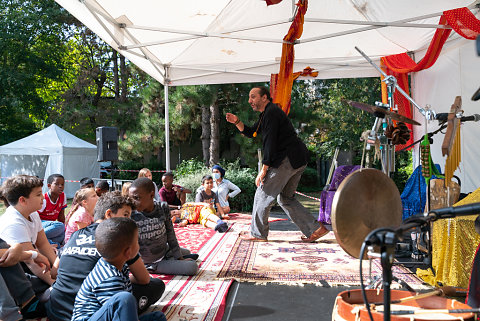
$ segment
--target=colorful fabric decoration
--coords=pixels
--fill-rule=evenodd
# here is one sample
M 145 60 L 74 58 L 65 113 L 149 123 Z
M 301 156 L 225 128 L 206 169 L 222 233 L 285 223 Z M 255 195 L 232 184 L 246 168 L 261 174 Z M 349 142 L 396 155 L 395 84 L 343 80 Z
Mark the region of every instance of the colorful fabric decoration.
M 297 8 L 297 12 L 286 36 L 283 38 L 284 42 L 282 46 L 282 53 L 280 65 L 280 70 L 277 76 L 272 75 L 273 80 L 271 84 L 271 93 L 273 100 L 273 102 L 280 106 L 285 113 L 288 114 L 290 110 L 291 102 L 291 91 L 293 83 L 294 43 L 296 40 L 300 38 L 303 32 L 304 16 L 307 10 L 308 2 L 307 0 L 301 0 L 296 4 Z
M 388 75 L 393 75 L 397 80 L 398 85 L 409 95 L 408 72 L 415 72 L 430 68 L 436 61 L 442 49 L 452 30 L 464 37 L 468 39 L 475 39 L 480 33 L 480 21 L 466 7 L 445 11 L 439 21 L 439 25 L 451 26 L 451 29 L 437 29 L 424 57 L 417 63 L 405 53 L 387 56 L 381 58 L 381 66 Z M 410 102 L 395 89 L 394 96 L 394 100 L 400 114 L 412 118 L 412 111 Z M 382 81 L 382 102 L 387 103 L 387 86 Z M 404 149 L 403 145 L 396 145 L 397 150 Z M 413 135 L 410 140 L 405 145 L 410 145 L 413 141 Z M 408 124 L 409 129 L 412 130 L 412 125 Z

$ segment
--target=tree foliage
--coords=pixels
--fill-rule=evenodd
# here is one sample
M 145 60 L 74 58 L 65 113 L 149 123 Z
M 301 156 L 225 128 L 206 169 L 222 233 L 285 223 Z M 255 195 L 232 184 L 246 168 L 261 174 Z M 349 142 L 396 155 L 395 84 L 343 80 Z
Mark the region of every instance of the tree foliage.
M 59 80 L 63 73 L 62 57 L 67 52 L 64 42 L 66 38 L 65 29 L 65 22 L 67 14 L 56 4 L 52 1 L 31 0 L 27 1 L 15 0 L 5 0 L 0 2 L 0 144 L 9 142 L 32 133 L 45 120 L 47 108 L 53 106 L 55 102 L 49 85 L 52 80 Z

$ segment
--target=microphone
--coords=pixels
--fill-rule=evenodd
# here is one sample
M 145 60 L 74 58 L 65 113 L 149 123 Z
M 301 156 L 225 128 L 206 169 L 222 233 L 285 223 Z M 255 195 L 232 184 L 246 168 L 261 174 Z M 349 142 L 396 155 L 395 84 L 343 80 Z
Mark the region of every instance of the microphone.
M 480 203 L 473 203 L 465 205 L 454 207 L 448 207 L 437 209 L 432 210 L 425 216 L 429 216 L 435 219 L 452 218 L 458 216 L 464 216 L 469 215 L 480 214 Z
M 476 101 L 480 99 L 480 87 L 473 95 L 471 99 L 472 101 Z
M 480 115 L 478 114 L 474 114 L 470 116 L 465 116 L 460 118 L 461 121 L 463 122 L 468 121 L 472 121 L 476 122 L 480 120 Z M 480 91 L 480 88 L 479 89 Z
M 464 116 L 460 117 L 460 121 L 464 122 L 467 121 L 472 121 L 476 122 L 480 120 L 480 115 L 478 114 L 474 114 L 470 116 Z M 449 113 L 438 113 L 435 118 L 436 120 L 441 121 L 447 121 Z M 479 94 L 479 100 L 480 98 L 480 93 Z M 479 90 L 480 91 L 480 87 Z

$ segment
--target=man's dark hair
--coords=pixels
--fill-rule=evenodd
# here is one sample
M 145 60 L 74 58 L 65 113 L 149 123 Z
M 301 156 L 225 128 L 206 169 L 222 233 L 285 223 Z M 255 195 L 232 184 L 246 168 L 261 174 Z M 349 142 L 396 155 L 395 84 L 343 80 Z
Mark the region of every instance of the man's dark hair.
M 107 181 L 101 180 L 103 181 L 99 181 L 96 185 L 96 188 L 98 188 L 104 191 L 108 191 L 110 187 Z
M 82 188 L 83 188 L 90 184 L 94 185 L 94 181 L 91 178 L 87 177 L 85 177 L 80 180 L 81 189 Z
M 209 180 L 213 180 L 213 177 L 210 175 L 204 175 L 202 178 L 201 183 L 202 181 L 202 185 L 203 185 L 205 181 Z
M 259 93 L 261 97 L 265 95 L 266 95 L 268 100 L 272 101 L 272 97 L 271 99 L 269 88 L 268 90 L 265 86 L 257 86 L 252 88 L 256 88 L 259 89 Z
M 153 182 L 153 181 L 148 178 L 144 177 L 140 177 L 140 178 L 135 179 L 130 187 L 130 189 L 135 188 L 139 188 L 147 192 L 154 192 L 155 190 L 155 186 Z
M 47 179 L 47 184 L 51 184 L 56 180 L 54 179 L 61 178 L 64 180 L 65 180 L 63 175 L 59 174 L 51 174 Z
M 167 172 L 163 174 L 162 177 L 171 177 L 173 180 L 174 176 L 172 172 Z
M 132 208 L 132 210 L 135 208 L 132 200 L 127 197 L 122 195 L 120 191 L 114 191 L 112 192 L 108 192 L 102 195 L 98 200 L 95 206 L 94 213 L 94 221 L 103 220 L 105 219 L 105 212 L 109 209 L 116 214 L 119 209 L 126 205 Z
M 18 175 L 9 178 L 4 182 L 0 189 L 0 194 L 10 205 L 15 206 L 21 196 L 28 198 L 30 194 L 34 188 L 43 186 L 43 181 L 39 178 L 34 176 L 24 175 Z
M 129 218 L 115 217 L 101 222 L 98 226 L 95 233 L 95 245 L 99 253 L 107 260 L 116 258 L 119 254 L 132 244 L 135 236 L 135 232 L 138 228 L 136 222 Z

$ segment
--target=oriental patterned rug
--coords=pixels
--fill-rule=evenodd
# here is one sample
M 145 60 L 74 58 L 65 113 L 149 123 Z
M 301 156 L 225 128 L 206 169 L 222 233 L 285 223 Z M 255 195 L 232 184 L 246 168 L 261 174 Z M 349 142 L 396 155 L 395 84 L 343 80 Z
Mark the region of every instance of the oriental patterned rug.
M 359 260 L 348 255 L 337 243 L 333 231 L 315 243 L 306 243 L 300 242 L 301 232 L 281 231 L 269 231 L 269 242 L 255 242 L 245 241 L 239 238 L 217 277 L 226 279 L 233 278 L 240 281 L 250 281 L 259 283 L 274 282 L 288 284 L 295 284 L 312 283 L 325 286 L 360 286 L 359 265 Z M 424 286 L 422 281 L 407 269 L 394 264 L 393 275 L 402 280 L 415 289 L 424 289 L 429 287 Z M 380 277 L 382 272 L 380 263 L 375 259 L 372 263 L 372 277 Z M 363 273 L 365 282 L 369 281 L 369 261 L 363 261 Z M 392 287 L 397 286 L 394 281 Z

